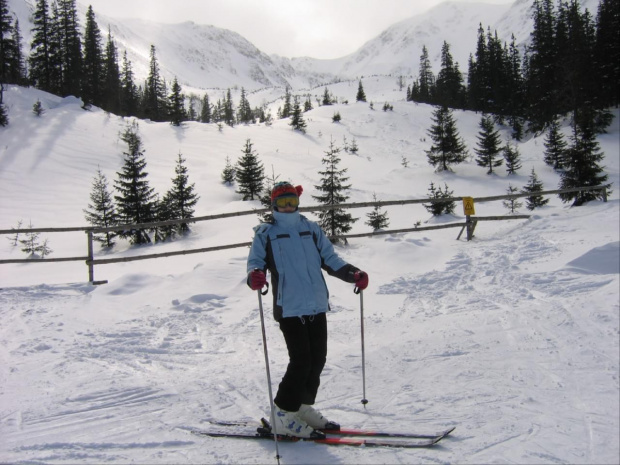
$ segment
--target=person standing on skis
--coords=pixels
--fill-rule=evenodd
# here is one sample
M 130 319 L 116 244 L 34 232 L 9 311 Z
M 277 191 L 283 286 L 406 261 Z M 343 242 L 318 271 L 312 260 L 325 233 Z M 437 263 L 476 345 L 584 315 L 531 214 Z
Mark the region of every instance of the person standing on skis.
M 274 415 L 278 433 L 301 437 L 312 437 L 315 430 L 328 429 L 339 429 L 339 425 L 326 419 L 321 413 L 313 408 L 320 383 L 320 376 L 326 361 L 327 347 L 327 328 L 326 313 L 329 309 L 327 286 L 321 269 L 345 282 L 354 283 L 358 289 L 363 290 L 368 286 L 368 275 L 338 256 L 331 243 L 317 223 L 309 220 L 298 212 L 299 198 L 304 189 L 286 182 L 279 182 L 272 189 L 273 222 L 262 224 L 254 228 L 255 234 L 247 262 L 248 286 L 254 291 L 262 289 L 266 284 L 266 271 L 270 271 L 273 299 L 273 314 L 284 336 L 289 356 L 289 362 L 276 394 Z

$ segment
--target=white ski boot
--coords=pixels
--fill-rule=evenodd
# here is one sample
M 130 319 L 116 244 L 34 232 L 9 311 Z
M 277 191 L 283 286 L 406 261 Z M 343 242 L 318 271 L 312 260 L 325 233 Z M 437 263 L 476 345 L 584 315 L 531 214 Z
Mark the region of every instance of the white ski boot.
M 276 429 L 278 434 L 292 436 L 302 438 L 319 438 L 323 436 L 321 432 L 316 431 L 298 416 L 298 412 L 285 411 L 276 406 L 275 409 L 275 420 L 277 423 Z
M 302 404 L 300 408 L 297 416 L 311 427 L 318 430 L 340 430 L 340 425 L 334 422 L 327 420 L 321 413 L 321 412 L 315 409 L 310 405 Z

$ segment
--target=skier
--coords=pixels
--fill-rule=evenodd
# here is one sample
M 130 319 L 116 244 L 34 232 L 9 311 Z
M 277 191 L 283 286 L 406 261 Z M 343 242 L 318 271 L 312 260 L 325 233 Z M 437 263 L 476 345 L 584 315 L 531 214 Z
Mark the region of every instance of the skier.
M 262 224 L 254 228 L 255 234 L 247 263 L 248 276 L 247 283 L 252 290 L 261 290 L 266 284 L 266 270 L 270 271 L 273 299 L 273 314 L 284 336 L 289 356 L 289 363 L 274 400 L 278 433 L 301 437 L 312 437 L 315 429 L 339 429 L 339 425 L 326 419 L 321 413 L 313 408 L 320 383 L 320 376 L 326 361 L 327 347 L 327 330 L 326 313 L 329 309 L 327 288 L 321 268 L 331 275 L 353 284 L 362 291 L 368 286 L 368 275 L 339 257 L 334 250 L 333 246 L 317 223 L 311 221 L 299 213 L 298 208 L 302 187 L 281 181 L 272 188 L 271 201 L 273 209 L 273 222 Z

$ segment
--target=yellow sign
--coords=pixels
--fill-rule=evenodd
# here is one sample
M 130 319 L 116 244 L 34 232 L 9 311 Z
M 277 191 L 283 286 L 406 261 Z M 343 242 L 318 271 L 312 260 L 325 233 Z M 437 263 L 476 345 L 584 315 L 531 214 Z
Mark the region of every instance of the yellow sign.
M 469 216 L 470 215 L 475 215 L 474 200 L 472 197 L 464 197 L 463 200 L 463 204 L 464 214 Z

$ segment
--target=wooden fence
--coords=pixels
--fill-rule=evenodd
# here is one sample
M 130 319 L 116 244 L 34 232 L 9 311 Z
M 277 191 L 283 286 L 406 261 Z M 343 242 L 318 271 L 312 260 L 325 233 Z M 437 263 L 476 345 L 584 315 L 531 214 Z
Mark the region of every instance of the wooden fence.
M 120 225 L 106 228 L 94 228 L 90 226 L 58 228 L 39 228 L 0 230 L 0 235 L 35 233 L 85 232 L 87 237 L 87 256 L 78 257 L 9 259 L 0 260 L 0 264 L 19 263 L 42 263 L 80 261 L 84 261 L 88 267 L 88 281 L 94 284 L 104 284 L 108 281 L 94 281 L 94 266 L 99 265 L 193 254 L 250 246 L 252 242 L 247 242 L 211 247 L 160 253 L 129 257 L 98 259 L 94 258 L 93 235 L 97 233 L 137 230 L 184 223 L 190 223 L 258 214 L 268 212 L 270 208 L 263 208 L 236 212 L 196 217 L 180 220 L 173 220 L 149 223 Z M 472 239 L 478 221 L 495 221 L 521 219 L 528 219 L 530 215 L 486 216 L 479 216 L 467 215 L 465 222 L 458 222 L 432 226 L 417 227 L 405 229 L 375 231 L 367 233 L 352 234 L 339 236 L 339 238 L 355 238 L 453 228 L 462 228 L 456 239 L 459 240 L 462 234 L 466 229 L 468 241 Z M 462 201 L 470 197 L 453 197 L 444 199 L 418 199 L 351 203 L 328 206 L 318 206 L 300 207 L 299 212 L 308 212 L 335 209 L 347 209 L 418 204 L 426 204 L 436 202 Z M 602 190 L 603 201 L 607 202 L 607 190 L 611 185 L 599 185 L 599 186 L 543 191 L 535 195 L 548 195 L 577 192 Z M 532 197 L 531 193 L 523 193 L 474 198 L 476 203 L 480 203 L 524 197 Z

